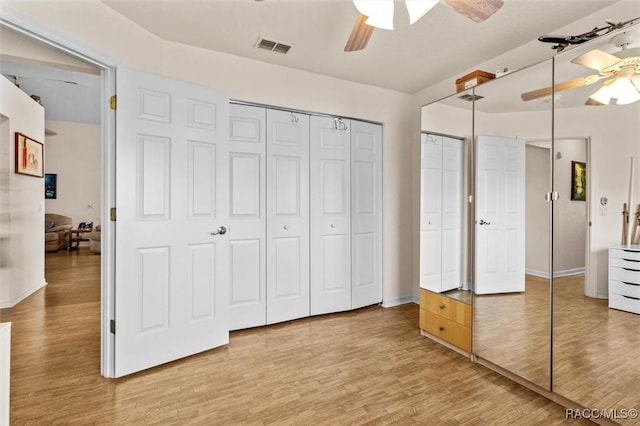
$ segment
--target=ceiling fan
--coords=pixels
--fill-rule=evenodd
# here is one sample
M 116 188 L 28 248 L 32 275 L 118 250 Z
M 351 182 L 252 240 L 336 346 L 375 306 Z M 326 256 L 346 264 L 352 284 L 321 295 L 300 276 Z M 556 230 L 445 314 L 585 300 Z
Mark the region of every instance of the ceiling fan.
M 374 27 L 393 30 L 393 22 L 394 0 L 352 0 L 359 13 L 349 38 L 343 51 L 348 52 L 361 50 L 366 47 L 373 33 Z M 476 22 L 482 22 L 498 11 L 503 5 L 503 0 L 442 0 L 457 12 Z M 408 10 L 411 24 L 417 21 L 436 5 L 440 0 L 405 0 L 405 4 Z
M 612 38 L 611 42 L 622 49 L 612 54 L 596 49 L 590 51 L 573 59 L 571 62 L 580 65 L 596 70 L 598 73 L 574 79 L 559 83 L 552 87 L 543 88 L 521 94 L 522 101 L 528 101 L 548 97 L 555 93 L 588 85 L 604 80 L 597 90 L 588 99 L 586 105 L 609 105 L 615 98 L 615 104 L 622 105 L 640 101 L 640 47 L 628 48 L 630 44 L 638 40 L 638 34 L 634 32 L 624 32 Z

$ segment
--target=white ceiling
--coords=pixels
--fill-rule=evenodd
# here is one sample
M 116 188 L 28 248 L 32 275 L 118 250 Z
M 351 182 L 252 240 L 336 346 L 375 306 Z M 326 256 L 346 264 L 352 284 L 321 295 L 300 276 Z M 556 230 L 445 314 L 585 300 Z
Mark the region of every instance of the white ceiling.
M 344 53 L 343 49 L 358 12 L 350 0 L 148 0 L 141 1 L 121 0 L 102 0 L 105 4 L 163 39 L 376 86 L 408 93 L 414 93 L 533 40 L 616 2 L 618 0 L 505 0 L 504 5 L 496 14 L 483 23 L 478 24 L 459 14 L 442 2 L 415 24 L 410 27 L 404 1 L 396 0 L 395 31 L 376 30 L 366 49 L 359 52 Z M 253 48 L 259 36 L 294 44 L 286 56 Z

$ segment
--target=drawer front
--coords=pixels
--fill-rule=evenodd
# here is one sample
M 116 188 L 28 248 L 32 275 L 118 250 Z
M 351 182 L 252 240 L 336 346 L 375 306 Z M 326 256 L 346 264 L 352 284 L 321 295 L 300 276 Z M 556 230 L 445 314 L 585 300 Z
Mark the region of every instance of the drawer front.
M 451 304 L 451 299 L 431 292 L 425 291 L 426 295 L 425 305 L 424 308 L 428 311 L 438 315 L 444 316 L 448 316 L 449 308 L 450 302 Z
M 456 300 L 451 300 L 449 306 L 448 316 L 447 317 L 448 319 L 466 327 L 471 327 L 472 317 L 472 306 Z
M 471 352 L 471 329 L 439 316 L 428 311 L 426 311 L 426 321 L 424 330 L 431 334 L 444 340 L 468 352 Z
M 616 267 L 623 268 L 628 270 L 637 271 L 640 275 L 640 261 L 630 259 L 622 258 L 610 258 L 610 267 Z
M 613 258 L 627 259 L 631 260 L 640 261 L 640 251 L 636 250 L 630 250 L 618 248 L 610 249 L 610 257 Z
M 429 311 L 425 311 L 424 323 L 421 321 L 422 328 L 427 332 L 435 336 L 440 337 L 440 332 L 439 328 L 441 327 L 441 322 L 443 318 Z
M 612 308 L 634 313 L 640 314 L 640 300 L 631 298 L 616 294 L 611 293 L 609 296 L 609 307 Z
M 612 267 L 609 269 L 610 273 L 610 280 L 614 281 L 627 282 L 635 284 L 640 284 L 640 272 L 630 268 Z
M 611 280 L 609 284 L 610 285 L 609 292 L 614 294 L 633 297 L 640 298 L 640 284 L 634 284 L 634 283 Z

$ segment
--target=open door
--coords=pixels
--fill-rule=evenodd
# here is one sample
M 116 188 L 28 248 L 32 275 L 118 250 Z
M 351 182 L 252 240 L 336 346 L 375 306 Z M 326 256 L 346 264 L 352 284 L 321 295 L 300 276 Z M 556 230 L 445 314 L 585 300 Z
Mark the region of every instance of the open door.
M 116 223 L 115 329 L 115 373 L 118 377 L 226 344 L 229 340 L 228 325 L 228 198 L 226 183 L 228 179 L 228 97 L 209 89 L 145 73 L 119 68 L 117 74 L 116 147 L 116 189 L 117 219 Z
M 476 275 L 475 294 L 483 294 L 521 292 L 525 290 L 525 166 L 525 142 L 515 138 L 489 136 L 477 136 L 476 191 Z

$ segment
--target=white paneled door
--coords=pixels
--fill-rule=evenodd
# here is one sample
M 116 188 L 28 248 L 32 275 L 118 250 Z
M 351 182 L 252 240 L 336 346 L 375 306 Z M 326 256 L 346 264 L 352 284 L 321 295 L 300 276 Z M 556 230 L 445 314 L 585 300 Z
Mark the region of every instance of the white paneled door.
M 462 286 L 462 252 L 463 190 L 462 182 L 463 170 L 463 140 L 443 136 L 442 155 L 442 276 L 441 291 L 448 291 Z
M 230 104 L 229 125 L 229 226 L 232 231 L 229 237 L 230 330 L 266 325 L 266 261 L 265 240 L 266 236 L 265 205 L 265 168 L 266 142 L 265 131 L 266 109 L 260 107 Z
M 352 232 L 352 305 L 353 309 L 382 302 L 382 129 L 381 125 L 351 120 L 351 200 L 352 216 L 351 220 Z
M 119 68 L 117 73 L 116 186 L 117 220 L 116 225 L 115 324 L 115 375 L 121 376 L 228 343 L 228 286 L 229 272 L 228 193 L 229 161 L 227 151 L 229 122 L 227 97 L 209 89 L 145 73 Z
M 482 294 L 521 292 L 525 290 L 525 274 L 524 270 L 525 260 L 525 184 L 524 180 L 525 154 L 525 141 L 513 138 L 489 136 L 477 136 L 476 191 L 476 274 L 475 293 Z
M 351 280 L 350 185 L 350 121 L 312 115 L 310 123 L 310 155 L 311 257 L 311 315 L 315 315 L 343 311 L 351 309 Z
M 421 134 L 421 200 L 420 243 L 420 287 L 436 292 L 441 292 L 442 272 L 442 148 L 442 136 Z
M 286 111 L 267 109 L 267 292 L 267 323 L 270 324 L 308 316 L 310 312 L 309 255 L 309 116 Z

